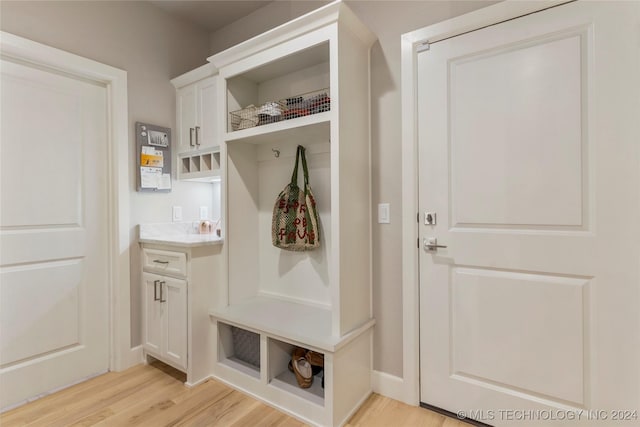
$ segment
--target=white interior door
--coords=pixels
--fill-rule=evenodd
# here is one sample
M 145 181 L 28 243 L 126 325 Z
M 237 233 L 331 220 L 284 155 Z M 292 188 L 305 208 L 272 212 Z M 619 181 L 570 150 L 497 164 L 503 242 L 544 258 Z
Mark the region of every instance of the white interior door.
M 107 370 L 109 361 L 108 322 L 107 185 L 107 99 L 105 87 L 61 73 L 2 59 L 1 66 L 1 134 L 0 145 L 1 173 L 0 243 L 0 407 L 5 407 Z
M 597 425 L 640 425 L 640 225 L 640 131 L 640 77 L 639 54 L 640 2 L 575 2 L 550 9 L 432 44 L 429 50 L 418 54 L 419 205 L 421 212 L 436 212 L 436 225 L 420 225 L 420 242 L 431 237 L 447 248 L 420 249 L 420 329 L 421 401 L 453 412 L 466 410 L 466 415 L 492 425 L 569 425 L 598 417 L 580 409 L 606 410 Z M 546 421 L 541 417 L 566 415 L 565 410 L 573 411 L 568 422 Z M 611 411 L 619 409 L 632 411 L 622 416 Z M 505 412 L 540 410 L 549 412 Z

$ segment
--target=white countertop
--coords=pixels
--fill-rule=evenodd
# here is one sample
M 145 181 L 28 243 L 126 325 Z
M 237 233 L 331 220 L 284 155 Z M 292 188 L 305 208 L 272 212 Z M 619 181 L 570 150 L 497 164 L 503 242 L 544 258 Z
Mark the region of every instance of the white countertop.
M 143 243 L 162 244 L 185 247 L 191 247 L 222 244 L 224 240 L 215 234 L 200 234 L 196 233 L 196 227 L 199 221 L 184 223 L 167 223 L 145 224 L 140 224 L 138 228 L 139 234 L 139 242 Z

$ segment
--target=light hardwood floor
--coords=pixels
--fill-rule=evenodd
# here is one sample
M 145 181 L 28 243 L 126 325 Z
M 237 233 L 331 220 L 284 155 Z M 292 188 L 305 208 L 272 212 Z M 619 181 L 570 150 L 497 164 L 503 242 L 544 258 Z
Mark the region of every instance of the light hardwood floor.
M 214 380 L 209 380 L 193 388 L 183 386 L 184 375 L 160 362 L 149 365 L 139 365 L 123 372 L 102 375 L 17 408 L 0 415 L 1 427 L 22 426 L 188 426 L 304 426 L 301 422 Z M 425 409 L 409 406 L 374 393 L 347 424 L 348 427 L 375 426 L 468 427 L 469 425 Z

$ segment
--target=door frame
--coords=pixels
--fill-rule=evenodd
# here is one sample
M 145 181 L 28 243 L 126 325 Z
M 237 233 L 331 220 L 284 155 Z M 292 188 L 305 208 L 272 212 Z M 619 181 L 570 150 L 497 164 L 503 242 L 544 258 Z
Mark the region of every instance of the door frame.
M 530 2 L 508 0 L 438 23 L 401 35 L 401 77 L 402 133 L 402 265 L 403 347 L 403 383 L 397 394 L 391 397 L 411 405 L 420 405 L 420 367 L 419 300 L 419 252 L 416 247 L 419 234 L 417 215 L 419 206 L 418 177 L 418 146 L 417 85 L 418 81 L 417 58 L 418 51 L 428 50 L 428 44 L 443 40 L 562 4 L 575 0 L 549 0 Z
M 74 54 L 5 32 L 0 30 L 0 53 L 2 57 L 50 69 L 105 85 L 107 93 L 108 146 L 107 165 L 108 258 L 109 328 L 109 370 L 114 371 L 123 370 L 138 363 L 142 360 L 141 352 L 131 348 L 130 281 L 129 193 L 128 105 L 127 80 L 127 72 Z

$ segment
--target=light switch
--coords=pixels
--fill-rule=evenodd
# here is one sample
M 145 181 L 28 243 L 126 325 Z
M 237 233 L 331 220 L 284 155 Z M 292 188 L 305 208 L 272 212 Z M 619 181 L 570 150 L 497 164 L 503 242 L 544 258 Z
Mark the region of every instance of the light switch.
M 386 224 L 390 223 L 390 205 L 387 203 L 382 203 L 378 205 L 378 223 L 382 224 Z
M 208 207 L 206 206 L 201 206 L 200 209 L 200 220 L 204 220 L 208 219 Z
M 173 222 L 182 221 L 183 217 L 182 216 L 182 207 L 180 206 L 173 206 L 172 211 L 172 216 Z

